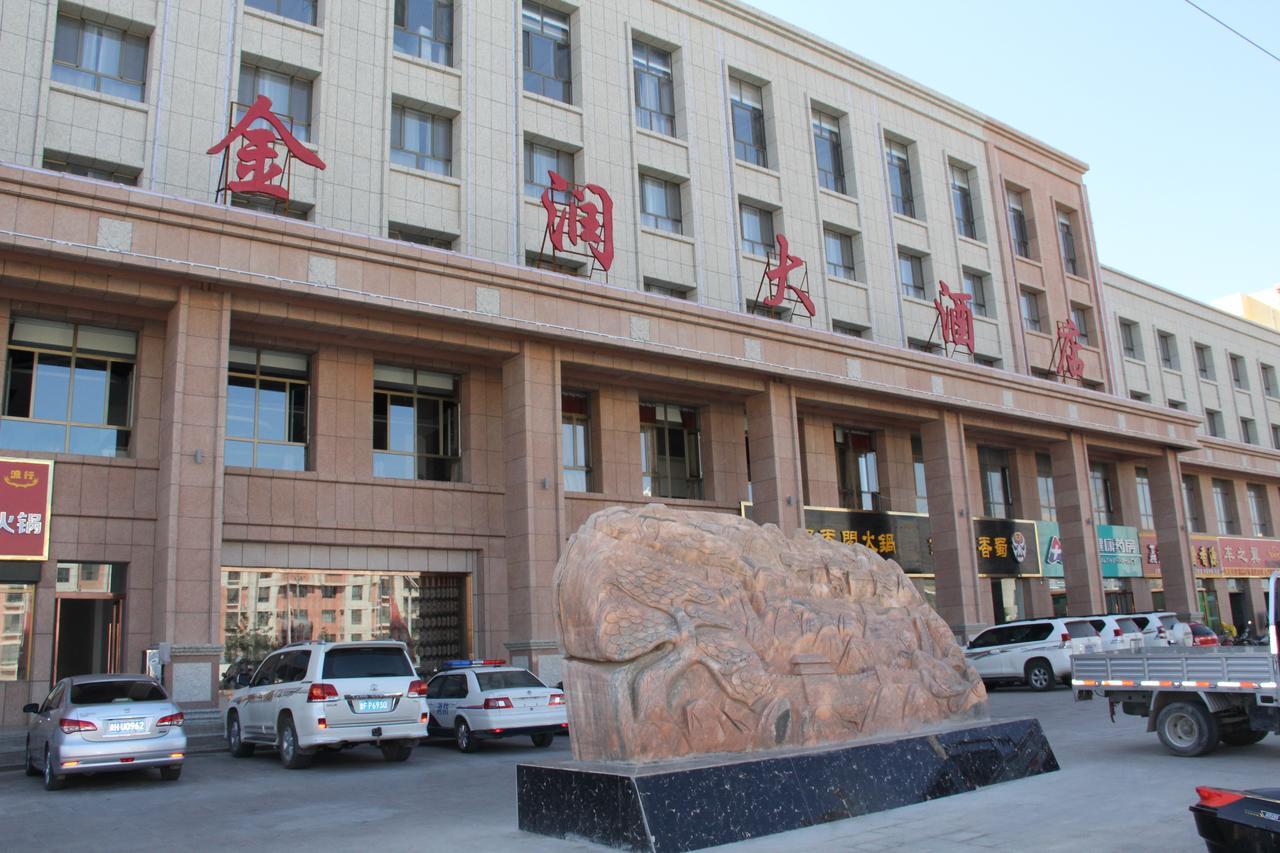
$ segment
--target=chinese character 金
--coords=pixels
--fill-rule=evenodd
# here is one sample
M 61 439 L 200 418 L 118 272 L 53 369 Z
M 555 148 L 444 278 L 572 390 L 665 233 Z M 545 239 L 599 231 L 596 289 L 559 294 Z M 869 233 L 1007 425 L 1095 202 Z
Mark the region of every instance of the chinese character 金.
M 593 184 L 573 185 L 556 172 L 548 170 L 550 186 L 541 193 L 541 203 L 547 214 L 546 233 L 554 248 L 564 253 L 566 242 L 573 247 L 584 244 L 603 270 L 609 271 L 614 255 L 612 211 L 613 203 L 610 196 L 602 187 Z M 557 203 L 552 196 L 556 193 L 568 196 L 567 203 Z M 598 202 L 588 200 L 587 193 L 594 196 Z
M 968 303 L 973 298 L 971 294 L 952 291 L 944 281 L 939 280 L 939 294 L 934 303 L 938 315 L 943 341 L 954 347 L 964 346 L 973 353 L 975 340 L 973 311 Z
M 1059 375 L 1076 379 L 1083 377 L 1084 366 L 1079 354 L 1082 346 L 1079 341 L 1079 329 L 1072 320 L 1068 319 L 1057 322 L 1058 361 L 1056 369 Z
M 263 194 L 287 201 L 288 191 L 282 180 L 285 169 L 274 161 L 280 156 L 276 146 L 282 142 L 290 155 L 317 169 L 324 170 L 327 166 L 319 157 L 298 141 L 280 119 L 272 112 L 270 99 L 261 94 L 223 139 L 208 150 L 208 155 L 216 154 L 228 149 L 237 138 L 244 140 L 234 154 L 238 162 L 235 167 L 236 180 L 227 182 L 227 189 L 233 192 Z
M 788 277 L 791 272 L 804 265 L 804 261 L 790 253 L 788 239 L 780 232 L 776 237 L 779 253 L 779 261 L 777 266 L 767 270 L 765 276 L 773 286 L 772 292 L 763 299 L 762 303 L 765 307 L 772 308 L 779 306 L 782 302 L 787 290 L 793 291 L 797 299 L 804 307 L 811 317 L 816 316 L 816 309 L 809 295 L 788 281 Z
M 992 538 L 985 536 L 979 536 L 977 544 L 977 551 L 983 559 L 991 557 L 993 551 Z

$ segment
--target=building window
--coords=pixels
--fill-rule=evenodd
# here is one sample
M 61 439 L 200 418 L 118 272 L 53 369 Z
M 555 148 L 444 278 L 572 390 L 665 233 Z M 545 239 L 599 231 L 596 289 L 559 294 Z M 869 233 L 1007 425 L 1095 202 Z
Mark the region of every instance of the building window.
M 908 338 L 908 350 L 930 354 L 934 354 L 939 352 L 941 348 L 938 344 L 928 341 L 916 338 Z
M 1258 444 L 1258 439 L 1255 420 L 1242 417 L 1240 420 L 1241 438 L 1242 442 L 1250 444 Z
M 927 298 L 923 265 L 923 259 L 918 255 L 899 250 L 898 257 L 898 264 L 901 290 L 903 295 L 922 300 Z
M 982 493 L 984 505 L 984 516 L 991 518 L 1009 518 L 1013 517 L 1010 481 L 1010 473 L 1007 450 L 988 447 L 979 447 L 978 450 Z
M 568 16 L 540 4 L 526 0 L 523 5 L 523 83 L 525 91 L 568 103 L 572 102 L 571 79 L 570 27 Z
M 1280 450 L 1280 425 L 1271 425 L 1271 431 L 1273 443 L 1273 448 Z
M 1130 399 L 1139 402 L 1150 403 L 1151 397 L 1149 393 L 1137 391 L 1130 391 L 1129 394 Z
M 1172 399 L 1170 399 L 1166 402 L 1169 408 L 1176 411 L 1187 411 L 1187 406 L 1185 402 Z
M 973 364 L 979 366 L 997 369 L 1002 368 L 1002 361 L 1000 358 L 978 354 L 972 355 Z
M 136 101 L 144 100 L 147 57 L 147 38 L 128 34 L 123 30 L 59 14 L 56 25 L 53 63 L 51 73 L 53 81 Z
M 1183 487 L 1184 509 L 1189 532 L 1204 532 L 1203 513 L 1199 485 L 1199 478 L 1193 475 L 1183 474 Z
M 636 122 L 639 127 L 669 136 L 675 136 L 675 115 L 672 54 L 637 40 L 633 42 L 633 66 L 636 101 Z
M 1162 368 L 1176 371 L 1180 369 L 1180 363 L 1176 339 L 1173 334 L 1157 330 L 1157 338 Z
M 671 282 L 666 282 L 655 279 L 645 278 L 643 284 L 643 288 L 646 293 L 684 300 L 690 300 L 692 293 L 692 288 Z
M 27 681 L 30 677 L 30 664 L 34 638 L 33 633 L 34 622 L 35 584 L 0 584 L 0 611 L 3 615 L 3 623 L 0 627 L 0 682 Z
M 1221 411 L 1205 408 L 1205 423 L 1208 434 L 1213 437 L 1221 438 L 1225 437 L 1225 433 L 1222 414 Z
M 1270 515 L 1269 502 L 1265 486 L 1258 484 L 1247 484 L 1247 496 L 1252 527 L 1252 535 L 1256 537 L 1272 537 L 1273 533 Z
M 310 141 L 312 80 L 259 68 L 248 64 L 241 64 L 235 117 L 238 122 L 258 97 L 264 95 L 270 99 L 273 112 L 289 125 L 292 133 L 300 142 Z M 267 127 L 266 121 L 255 122 L 254 127 Z
M 124 456 L 129 453 L 132 403 L 137 341 L 135 332 L 19 317 L 10 323 L 3 418 L 0 422 L 0 446 L 11 449 L 103 456 Z
M 388 224 L 388 239 L 412 243 L 438 249 L 452 250 L 456 238 L 451 236 L 393 222 Z
M 1059 237 L 1063 263 L 1066 272 L 1072 275 L 1079 275 L 1075 242 L 1070 213 L 1059 209 L 1057 216 Z
M 308 429 L 308 357 L 300 354 L 231 346 L 228 373 L 225 461 L 226 465 L 304 471 L 306 464 Z
M 828 229 L 824 229 L 824 241 L 826 258 L 827 274 L 832 277 L 851 280 L 857 280 L 853 250 L 852 236 Z
M 766 257 L 774 250 L 775 238 L 772 212 L 754 206 L 743 202 L 740 206 L 743 251 L 749 254 Z
M 448 66 L 452 64 L 453 24 L 453 4 L 442 0 L 394 0 L 394 45 L 395 51 Z
M 928 514 L 927 478 L 921 436 L 913 435 L 911 439 L 913 468 L 915 485 L 916 501 L 915 512 L 923 514 Z
M 819 183 L 821 187 L 843 194 L 846 192 L 846 185 L 839 122 L 838 118 L 815 110 L 812 114 L 812 123 Z
M 451 175 L 452 143 L 452 120 L 446 117 L 428 114 L 405 106 L 396 104 L 392 106 L 390 153 L 391 162 L 398 165 L 446 176 Z
M 316 0 L 245 0 L 246 6 L 310 25 L 316 25 Z
M 970 170 L 952 162 L 949 167 L 953 208 L 957 233 L 962 236 L 973 239 L 977 239 L 972 198 L 970 187 Z
M 451 374 L 375 363 L 373 405 L 373 475 L 377 477 L 453 482 L 459 481 L 460 441 L 458 378 Z
M 837 427 L 834 432 L 837 463 L 838 485 L 841 506 L 849 509 L 875 511 L 880 510 L 880 492 L 878 478 L 877 456 L 872 433 Z
M 1150 480 L 1148 469 L 1138 466 L 1135 470 L 1135 483 L 1136 487 L 1139 521 L 1141 529 L 1150 530 L 1154 529 L 1155 525 L 1154 513 Z
M 137 185 L 138 171 L 134 168 L 109 164 L 65 154 L 46 151 L 43 157 L 42 169 L 81 176 L 103 181 L 132 186 Z
M 1249 385 L 1246 366 L 1244 360 L 1241 356 L 1229 353 L 1228 356 L 1233 386 L 1238 389 L 1245 390 L 1249 390 Z
M 1007 187 L 1006 192 L 1007 197 L 1010 234 L 1015 254 L 1025 258 L 1031 258 L 1030 242 L 1028 225 L 1025 213 L 1025 196 L 1023 192 Z
M 313 205 L 291 201 L 281 202 L 272 197 L 258 194 L 231 193 L 230 206 L 234 208 L 281 216 L 301 221 L 307 221 L 310 217 Z
M 1240 535 L 1241 531 L 1233 489 L 1231 482 L 1215 478 L 1211 482 L 1215 510 L 1218 518 L 1220 535 Z
M 1194 347 L 1194 352 L 1199 378 L 1210 381 L 1216 381 L 1216 374 L 1211 347 L 1197 343 L 1193 345 Z
M 642 484 L 645 497 L 702 499 L 702 479 L 699 420 L 697 409 L 672 404 L 641 402 L 640 407 Z
M 986 276 L 981 273 L 963 270 L 961 284 L 963 292 L 971 296 L 970 305 L 975 315 L 986 317 L 991 316 L 987 295 Z
M 863 325 L 836 320 L 832 320 L 832 331 L 838 334 L 856 338 L 864 339 L 868 337 L 869 327 Z
M 1090 489 L 1094 522 L 1097 526 L 1114 524 L 1113 479 L 1110 466 L 1100 463 L 1092 463 L 1089 470 Z
M 1078 332 L 1078 341 L 1083 345 L 1087 346 L 1091 345 L 1091 318 L 1089 309 L 1075 306 L 1072 306 L 1070 310 L 1071 320 L 1076 327 Z
M 563 392 L 561 405 L 562 411 L 562 457 L 564 489 L 569 492 L 586 492 L 591 490 L 591 453 L 589 396 L 583 393 Z
M 1041 298 L 1039 294 L 1030 290 L 1022 289 L 1020 293 L 1020 301 L 1023 325 L 1026 330 L 1038 332 L 1043 332 L 1040 306 Z
M 886 140 L 886 154 L 893 208 L 894 212 L 910 218 L 916 218 L 909 151 L 906 144 L 892 140 Z
M 732 126 L 735 158 L 767 169 L 768 161 L 764 120 L 762 90 L 758 87 L 731 77 L 730 83 Z
M 1259 364 L 1262 379 L 1264 395 L 1268 397 L 1273 398 L 1280 396 L 1280 386 L 1277 385 L 1277 379 L 1276 370 L 1274 366 L 1264 363 Z
M 1142 360 L 1141 339 L 1137 324 L 1132 321 L 1121 319 L 1118 324 L 1124 357 L 1138 360 Z
M 1036 467 L 1037 487 L 1040 509 L 1040 519 L 1046 521 L 1057 521 L 1056 500 L 1056 495 L 1050 454 L 1036 453 Z
M 660 230 L 676 234 L 683 234 L 681 195 L 681 190 L 679 184 L 643 174 L 640 178 L 641 190 L 642 222 L 644 227 Z
M 574 157 L 571 153 L 526 141 L 525 148 L 525 196 L 537 198 L 546 190 L 550 188 L 550 178 L 548 173 L 554 171 L 571 184 L 575 183 L 574 164 Z M 558 203 L 569 203 L 569 191 L 553 191 L 552 198 Z

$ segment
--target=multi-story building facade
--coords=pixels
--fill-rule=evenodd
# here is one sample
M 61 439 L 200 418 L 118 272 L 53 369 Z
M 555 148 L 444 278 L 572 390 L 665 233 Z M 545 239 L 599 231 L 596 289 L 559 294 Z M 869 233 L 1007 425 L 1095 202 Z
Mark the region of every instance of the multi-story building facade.
M 1280 506 L 1280 453 L 1216 443 L 1200 432 L 1200 414 L 1132 400 L 1133 370 L 1119 355 L 1111 296 L 1096 258 L 1082 163 L 1013 129 L 812 36 L 736 3 L 371 0 L 102 0 L 51 5 L 5 0 L 0 30 L 15 48 L 1 57 L 0 298 L 7 366 L 0 452 L 55 460 L 49 559 L 32 578 L 30 566 L 0 562 L 5 604 L 0 665 L 0 725 L 59 675 L 95 667 L 138 668 L 145 650 L 165 643 L 174 692 L 187 703 L 211 702 L 222 665 L 298 637 L 403 637 L 425 666 L 451 655 L 509 656 L 558 679 L 551 575 L 566 538 L 596 509 L 663 501 L 861 542 L 897 559 L 959 635 L 1019 615 L 1153 603 L 1191 614 L 1202 610 L 1182 495 L 1184 469 L 1265 489 L 1267 513 Z M 286 204 L 218 190 L 243 161 L 209 153 L 262 94 L 310 155 L 294 157 Z M 550 171 L 612 197 L 612 266 L 551 250 L 547 238 Z M 975 333 L 971 353 L 940 345 L 941 283 L 970 296 Z M 782 234 L 804 266 L 789 278 L 814 304 L 764 305 Z M 1160 555 L 1158 578 L 1117 557 L 1114 543 L 1141 527 Z M 1059 377 L 1057 324 L 1071 319 L 1080 332 L 1080 378 Z M 1140 468 L 1149 500 L 1127 499 Z M 1110 507 L 1099 470 L 1119 484 Z

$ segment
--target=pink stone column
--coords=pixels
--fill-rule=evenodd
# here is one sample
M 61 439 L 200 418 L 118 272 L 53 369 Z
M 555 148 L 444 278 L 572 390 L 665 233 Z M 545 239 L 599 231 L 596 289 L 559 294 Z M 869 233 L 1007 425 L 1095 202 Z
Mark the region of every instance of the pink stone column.
M 1104 612 L 1105 606 L 1096 532 L 1094 525 L 1089 483 L 1089 463 L 1086 442 L 1082 434 L 1072 432 L 1068 438 L 1051 445 L 1051 458 L 1054 475 L 1054 487 L 1063 553 L 1068 612 L 1074 616 Z
M 560 385 L 558 356 L 552 346 L 536 342 L 523 342 L 520 352 L 503 363 L 503 454 L 510 641 L 506 644 L 514 659 L 523 658 L 535 672 L 559 680 L 559 655 L 552 596 L 552 579 L 564 535 L 562 477 L 559 454 L 560 432 Z
M 803 419 L 803 443 L 806 504 L 823 507 L 836 507 L 840 505 L 833 421 L 829 417 L 806 414 Z
M 993 621 L 991 599 L 987 583 L 979 579 L 972 530 L 969 496 L 971 490 L 967 452 L 962 421 L 958 412 L 944 412 L 938 419 L 924 424 L 921 429 L 933 551 L 937 610 L 961 639 L 972 637 Z
M 212 704 L 216 699 L 217 663 L 221 654 L 221 555 L 226 377 L 231 316 L 229 295 L 184 287 L 167 317 L 159 433 L 156 542 L 154 572 L 153 617 L 156 641 L 170 644 L 172 658 L 165 676 L 175 700 L 188 707 Z
M 1177 612 L 1182 619 L 1199 619 L 1201 615 L 1192 568 L 1192 561 L 1184 508 L 1181 471 L 1176 452 L 1167 448 L 1159 456 L 1148 458 L 1147 463 L 1162 575 L 1165 608 Z
M 877 449 L 877 464 L 882 494 L 881 508 L 888 511 L 916 512 L 915 475 L 910 433 L 902 429 L 892 428 L 878 432 L 876 437 Z
M 1035 449 L 1030 448 L 1016 448 L 1011 453 L 1011 479 L 1015 517 L 1022 519 L 1041 520 L 1041 513 Z M 1053 616 L 1053 602 L 1048 580 L 1043 578 L 1025 578 L 1018 581 L 1022 591 L 1026 618 L 1040 618 Z
M 794 395 L 790 385 L 769 381 L 761 392 L 749 397 L 747 403 L 748 435 L 750 449 L 753 501 L 752 518 L 757 524 L 774 523 L 787 533 L 798 528 L 803 529 L 803 498 L 798 431 Z
M 701 446 L 703 462 L 704 499 L 737 504 L 748 499 L 748 482 L 745 437 L 745 414 L 742 405 L 736 402 L 713 403 L 705 408 L 701 434 Z

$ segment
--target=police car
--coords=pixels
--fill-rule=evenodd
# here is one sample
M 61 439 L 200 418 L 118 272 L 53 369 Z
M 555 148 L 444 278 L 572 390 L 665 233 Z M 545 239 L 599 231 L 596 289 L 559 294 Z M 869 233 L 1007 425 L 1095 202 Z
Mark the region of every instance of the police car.
M 426 699 L 430 714 L 427 733 L 432 736 L 452 736 L 460 751 L 469 753 L 476 749 L 478 740 L 528 735 L 536 747 L 550 747 L 556 733 L 567 731 L 568 726 L 564 694 L 547 686 L 526 669 L 510 666 L 501 660 L 457 660 L 446 662 L 441 670 L 427 684 Z

